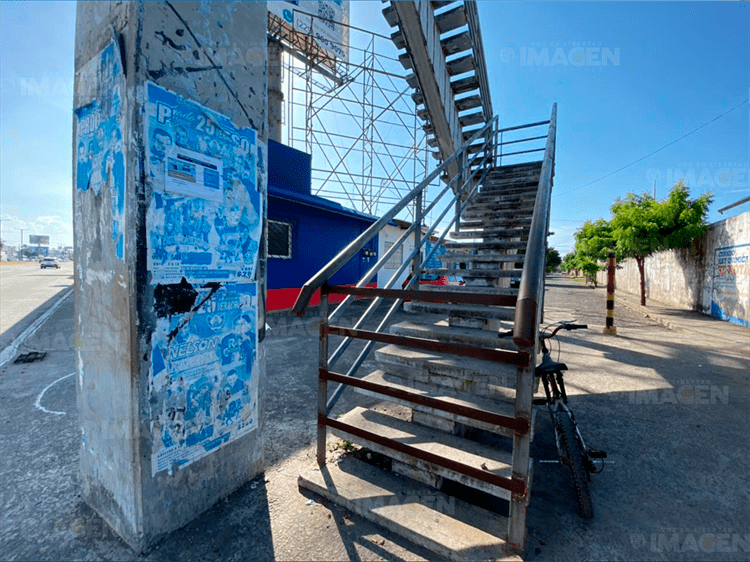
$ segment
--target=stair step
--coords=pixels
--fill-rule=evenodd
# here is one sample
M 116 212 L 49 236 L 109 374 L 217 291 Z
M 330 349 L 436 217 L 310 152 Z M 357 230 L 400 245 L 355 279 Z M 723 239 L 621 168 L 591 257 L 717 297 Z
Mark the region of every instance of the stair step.
M 452 232 L 450 237 L 457 238 L 476 239 L 499 238 L 508 238 L 527 237 L 529 234 L 529 227 L 520 227 L 516 228 L 492 229 L 487 229 L 480 231 L 466 231 Z
M 492 279 L 501 278 L 520 278 L 522 274 L 522 269 L 477 269 L 441 268 L 439 269 L 427 269 L 426 273 L 436 275 L 459 275 L 465 279 L 476 278 Z M 518 262 L 524 261 L 519 258 Z
M 461 292 L 483 294 L 516 296 L 518 293 L 518 288 L 490 287 L 478 287 L 466 285 L 458 286 L 447 286 L 425 285 L 420 285 L 420 290 L 425 290 L 455 292 L 459 293 Z
M 499 193 L 480 193 L 475 195 L 472 200 L 472 203 L 499 202 L 500 203 L 515 201 L 529 201 L 535 199 L 536 194 L 534 193 L 521 192 L 515 193 L 509 193 L 501 192 Z
M 511 240 L 507 241 L 491 241 L 455 242 L 447 242 L 442 245 L 448 250 L 465 251 L 470 252 L 474 250 L 489 250 L 512 249 L 525 249 L 527 245 L 527 242 L 522 240 Z
M 363 430 L 403 443 L 419 450 L 461 463 L 503 477 L 511 478 L 511 453 L 391 416 L 361 407 L 357 407 L 341 417 L 339 421 Z M 343 429 L 329 428 L 333 435 L 360 445 L 403 463 L 504 499 L 510 500 L 510 492 L 505 489 L 424 460 L 418 459 L 408 454 L 388 448 L 368 439 L 356 436 Z
M 462 263 L 470 263 L 487 262 L 491 263 L 514 262 L 522 262 L 524 254 L 511 254 L 493 253 L 471 254 L 448 252 L 440 256 L 443 263 L 452 261 Z
M 389 373 L 426 384 L 444 387 L 475 395 L 501 400 L 515 400 L 515 385 L 518 372 L 518 368 L 510 364 L 412 349 L 394 345 L 388 345 L 375 350 L 376 358 L 383 370 Z
M 522 560 L 516 556 L 511 557 L 503 536 L 507 537 L 508 519 L 444 494 L 416 481 L 377 468 L 347 455 L 335 464 L 315 465 L 299 476 L 299 486 L 309 490 L 416 544 L 433 552 L 441 559 L 458 561 L 471 560 Z
M 514 320 L 515 308 L 511 307 L 503 307 L 483 305 L 440 303 L 411 301 L 404 303 L 404 311 L 409 312 L 441 314 L 448 314 L 454 316 L 476 318 L 506 320 Z
M 525 202 L 470 202 L 464 210 L 465 213 L 481 212 L 496 211 L 511 211 L 533 209 L 535 202 L 533 199 Z
M 461 228 L 458 232 L 467 230 L 490 231 L 497 231 L 501 229 L 516 228 L 526 226 L 530 226 L 532 221 L 531 217 L 499 217 L 495 218 L 490 218 L 480 221 L 469 221 L 461 223 Z
M 406 379 L 381 370 L 377 370 L 362 379 L 375 384 L 386 385 L 395 389 L 417 394 L 421 396 L 427 396 L 453 404 L 477 409 L 510 417 L 515 417 L 515 402 L 507 400 L 499 401 L 445 388 L 438 388 L 428 385 L 423 385 L 411 379 Z M 483 421 L 447 412 L 405 400 L 396 398 L 353 386 L 353 390 L 361 394 L 377 398 L 453 422 L 476 428 L 507 437 L 513 437 L 514 430 Z M 532 431 L 534 426 L 533 421 L 533 414 L 537 411 L 532 409 Z
M 541 170 L 543 162 L 542 160 L 538 161 L 518 163 L 504 166 L 497 166 L 491 169 L 489 173 L 491 175 L 501 175 L 509 173 L 517 173 L 518 171 L 534 169 Z
M 494 331 L 455 327 L 449 326 L 445 320 L 436 324 L 430 325 L 407 321 L 403 321 L 390 326 L 390 334 L 426 338 L 448 343 L 455 343 L 471 345 L 478 347 L 512 350 L 517 348 L 510 337 L 499 338 L 498 333 Z
M 517 217 L 533 216 L 533 204 L 525 207 L 519 207 L 511 209 L 500 209 L 472 210 L 474 211 L 466 210 L 461 214 L 461 222 L 469 222 L 473 220 L 480 220 L 488 218 L 492 219 L 496 218 Z

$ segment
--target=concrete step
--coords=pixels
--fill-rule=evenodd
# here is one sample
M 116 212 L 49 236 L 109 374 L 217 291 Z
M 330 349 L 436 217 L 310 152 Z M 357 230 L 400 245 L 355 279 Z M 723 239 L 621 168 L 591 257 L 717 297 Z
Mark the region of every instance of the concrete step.
M 490 218 L 522 217 L 533 216 L 533 205 L 509 209 L 479 209 L 471 211 L 465 210 L 461 215 L 461 223 Z
M 532 217 L 516 216 L 514 217 L 495 217 L 482 220 L 477 220 L 461 222 L 459 232 L 464 231 L 477 231 L 481 232 L 488 231 L 495 232 L 501 229 L 527 227 L 531 225 Z
M 517 202 L 497 203 L 485 202 L 474 203 L 470 202 L 465 209 L 461 216 L 470 215 L 476 213 L 520 211 L 526 212 L 530 207 L 533 213 L 534 201 L 531 201 L 521 204 Z
M 528 242 L 521 240 L 505 240 L 503 241 L 481 241 L 461 242 L 457 241 L 453 242 L 447 242 L 442 245 L 447 249 L 456 252 L 465 252 L 470 253 L 476 250 L 495 250 L 518 249 L 525 249 Z
M 516 346 L 509 337 L 499 338 L 497 332 L 493 331 L 448 326 L 447 321 L 441 321 L 436 324 L 429 325 L 407 321 L 403 321 L 390 326 L 390 334 L 433 339 L 448 343 L 457 343 L 471 345 L 476 347 L 515 350 Z
M 440 256 L 442 263 L 450 262 L 469 263 L 488 262 L 493 263 L 516 262 L 523 262 L 523 254 L 488 253 L 472 254 L 448 252 Z
M 504 295 L 516 296 L 518 293 L 518 289 L 514 288 L 490 287 L 475 287 L 467 285 L 457 286 L 447 286 L 425 285 L 421 285 L 420 290 L 442 291 L 455 292 L 460 293 L 460 292 L 481 294 Z
M 521 172 L 527 172 L 533 170 L 535 170 L 540 173 L 543 161 L 537 161 L 533 162 L 527 162 L 495 167 L 488 172 L 488 175 L 495 177 L 500 177 L 508 175 L 517 174 Z
M 476 194 L 472 199 L 471 204 L 498 203 L 505 203 L 522 201 L 523 202 L 534 202 L 536 193 L 502 193 L 494 194 L 490 193 L 484 194 Z
M 423 385 L 411 379 L 406 379 L 381 370 L 377 370 L 363 378 L 365 381 L 388 386 L 392 388 L 442 400 L 451 404 L 460 405 L 510 417 L 515 417 L 515 402 L 506 400 L 500 401 L 471 395 L 466 393 L 444 388 L 437 389 L 429 385 Z M 483 430 L 506 437 L 513 437 L 514 430 L 483 421 L 447 412 L 405 400 L 403 400 L 353 386 L 353 390 L 361 394 L 377 398 L 409 408 L 415 411 L 440 418 L 449 424 L 458 424 Z M 532 432 L 534 427 L 533 420 L 536 410 L 532 410 Z
M 461 317 L 490 319 L 505 320 L 513 321 L 515 313 L 515 307 L 504 307 L 483 305 L 440 303 L 411 301 L 404 303 L 404 311 L 408 312 L 442 314 Z
M 383 371 L 433 387 L 442 387 L 469 394 L 499 400 L 515 400 L 515 385 L 519 369 L 513 365 L 486 360 L 455 356 L 392 345 L 387 345 L 375 351 L 376 359 Z
M 490 229 L 486 229 L 482 230 L 451 232 L 451 238 L 480 239 L 487 239 L 491 238 L 500 239 L 507 239 L 521 237 L 527 237 L 529 234 L 529 227 Z
M 379 412 L 358 407 L 343 415 L 338 421 L 355 427 L 405 444 L 424 452 L 448 459 L 500 476 L 510 478 L 511 474 L 511 453 L 501 450 Z M 386 447 L 368 439 L 356 436 L 343 429 L 329 428 L 332 434 L 415 468 L 465 485 L 510 501 L 510 492 L 502 488 L 438 465 Z
M 427 269 L 426 273 L 436 275 L 459 275 L 465 279 L 476 278 L 494 279 L 501 278 L 520 278 L 522 274 L 522 269 L 477 269 L 441 268 L 439 269 Z M 520 262 L 524 260 L 517 260 Z
M 504 539 L 507 535 L 508 519 L 442 493 L 430 487 L 399 475 L 388 472 L 346 455 L 337 462 L 320 467 L 316 464 L 300 475 L 298 481 L 300 487 L 309 490 L 414 543 L 435 553 L 437 558 L 456 561 L 481 560 L 508 560 L 521 561 L 520 557 L 512 556 Z
M 530 195 L 536 195 L 538 188 L 538 184 L 533 181 L 525 181 L 521 183 L 512 183 L 501 181 L 489 181 L 485 180 L 478 193 L 480 195 L 494 195 L 506 193 L 526 193 Z

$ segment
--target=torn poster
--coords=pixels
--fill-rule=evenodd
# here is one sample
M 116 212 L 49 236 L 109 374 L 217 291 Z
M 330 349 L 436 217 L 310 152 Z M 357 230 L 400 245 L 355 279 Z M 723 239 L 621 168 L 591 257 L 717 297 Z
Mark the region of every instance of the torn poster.
M 123 147 L 123 122 L 126 109 L 122 99 L 125 93 L 125 80 L 122 70 L 121 56 L 117 40 L 112 40 L 98 55 L 94 57 L 79 71 L 77 99 L 84 102 L 73 110 L 76 118 L 76 162 L 75 183 L 78 190 L 84 192 L 91 191 L 96 198 L 103 189 L 105 197 L 111 201 L 111 234 L 107 233 L 114 245 L 115 253 L 119 259 L 124 259 L 124 245 L 123 230 L 124 226 L 126 171 Z
M 207 455 L 219 447 L 256 428 L 258 424 L 258 371 L 256 359 L 257 341 L 257 283 L 234 283 L 225 286 L 217 284 L 198 289 L 193 297 L 195 304 L 188 313 L 159 317 L 152 338 L 151 376 L 149 382 L 150 403 L 152 407 L 152 474 L 185 466 Z
M 154 283 L 178 283 L 184 278 L 190 283 L 241 281 L 255 277 L 262 224 L 262 200 L 256 181 L 257 138 L 254 129 L 235 127 L 227 117 L 157 86 L 147 82 L 144 107 L 147 145 L 146 163 L 147 179 L 153 191 L 147 217 L 149 235 L 148 246 L 148 266 Z

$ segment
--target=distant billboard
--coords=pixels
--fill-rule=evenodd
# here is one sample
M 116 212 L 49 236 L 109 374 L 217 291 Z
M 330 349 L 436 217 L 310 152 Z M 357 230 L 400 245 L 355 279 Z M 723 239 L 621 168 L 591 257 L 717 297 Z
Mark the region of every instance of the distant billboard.
M 348 42 L 349 0 L 298 0 L 280 1 L 272 0 L 267 2 L 269 15 L 269 31 L 294 49 L 321 60 L 325 64 L 333 68 L 336 60 L 348 62 Z
M 49 235 L 29 235 L 29 244 L 34 245 L 49 245 Z

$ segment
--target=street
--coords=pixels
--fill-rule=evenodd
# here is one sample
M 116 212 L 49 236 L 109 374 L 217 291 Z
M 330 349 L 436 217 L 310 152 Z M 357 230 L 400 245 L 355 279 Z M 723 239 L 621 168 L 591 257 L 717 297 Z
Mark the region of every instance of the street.
M 73 284 L 73 261 L 59 262 L 60 269 L 47 268 L 41 269 L 39 263 L 35 262 L 13 262 L 0 264 L 0 350 L 5 348 L 54 302 L 49 300 L 54 296 L 71 288 Z
M 748 351 L 723 332 L 740 333 L 727 324 L 706 319 L 704 336 L 672 330 L 636 310 L 617 304 L 615 315 L 618 336 L 604 336 L 605 292 L 563 276 L 551 276 L 547 283 L 544 323 L 572 319 L 589 324 L 589 330 L 560 333 L 560 359 L 571 368 L 566 375 L 571 404 L 586 442 L 610 455 L 602 473 L 593 475 L 590 485 L 595 515 L 591 522 L 580 519 L 568 468 L 544 461 L 556 460 L 554 435 L 547 411 L 538 411 L 532 454 L 536 461 L 528 522 L 527 560 L 747 560 L 750 555 L 750 515 Z M 139 558 L 78 497 L 78 455 L 80 440 L 77 419 L 72 328 L 72 299 L 68 299 L 26 343 L 29 348 L 49 351 L 43 362 L 25 365 L 7 364 L 0 369 L 0 477 L 4 483 L 0 495 L 0 559 L 9 560 L 112 559 L 122 560 L 267 559 L 290 560 L 423 560 L 434 555 L 310 493 L 300 494 L 296 477 L 314 462 L 316 373 L 318 337 L 316 317 L 269 316 L 267 382 L 264 400 L 267 471 Z M 347 390 L 333 414 L 370 400 Z M 395 321 L 411 315 L 401 312 Z

